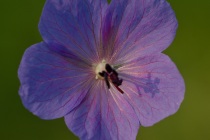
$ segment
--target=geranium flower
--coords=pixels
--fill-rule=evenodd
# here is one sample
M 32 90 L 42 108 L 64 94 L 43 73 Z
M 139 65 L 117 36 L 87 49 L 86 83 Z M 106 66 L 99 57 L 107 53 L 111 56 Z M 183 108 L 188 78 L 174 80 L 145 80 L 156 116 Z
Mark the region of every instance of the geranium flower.
M 33 113 L 43 119 L 53 119 L 64 117 L 66 125 L 72 132 L 83 140 L 134 140 L 140 126 L 150 126 L 177 111 L 183 99 L 185 89 L 183 80 L 175 65 L 170 58 L 161 52 L 167 48 L 173 40 L 176 33 L 177 25 L 177 21 L 174 13 L 169 4 L 164 0 L 112 0 L 110 4 L 105 0 L 47 0 L 43 10 L 39 25 L 39 29 L 44 41 L 28 48 L 23 56 L 18 72 L 21 85 L 19 92 L 20 96 L 25 107 Z

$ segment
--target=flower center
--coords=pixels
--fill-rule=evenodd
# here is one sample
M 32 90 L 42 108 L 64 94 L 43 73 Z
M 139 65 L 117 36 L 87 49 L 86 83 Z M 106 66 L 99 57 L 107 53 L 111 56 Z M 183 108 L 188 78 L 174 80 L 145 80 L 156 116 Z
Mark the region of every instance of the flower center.
M 109 64 L 107 64 L 105 60 L 101 60 L 103 61 L 97 65 L 96 66 L 95 71 L 96 75 L 96 79 L 104 79 L 109 90 L 111 86 L 110 85 L 110 84 L 114 85 L 114 86 L 119 92 L 123 94 L 124 92 L 119 88 L 120 84 L 121 86 L 123 81 L 122 79 L 119 79 L 118 74 Z

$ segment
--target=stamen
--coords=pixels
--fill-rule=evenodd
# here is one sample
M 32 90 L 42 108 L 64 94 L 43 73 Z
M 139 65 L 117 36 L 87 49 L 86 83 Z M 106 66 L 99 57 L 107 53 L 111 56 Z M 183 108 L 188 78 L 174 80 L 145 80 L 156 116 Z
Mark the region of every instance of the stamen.
M 104 59 L 101 64 L 100 62 L 96 67 L 96 71 L 95 69 L 96 75 L 96 79 L 104 79 L 109 90 L 110 88 L 110 83 L 112 83 L 119 92 L 123 94 L 124 92 L 119 88 L 120 84 L 121 86 L 123 81 L 122 79 L 119 79 L 118 74 L 109 64 L 108 65 Z
M 105 68 L 108 73 L 111 73 L 113 70 L 109 64 L 107 64 L 106 63 Z

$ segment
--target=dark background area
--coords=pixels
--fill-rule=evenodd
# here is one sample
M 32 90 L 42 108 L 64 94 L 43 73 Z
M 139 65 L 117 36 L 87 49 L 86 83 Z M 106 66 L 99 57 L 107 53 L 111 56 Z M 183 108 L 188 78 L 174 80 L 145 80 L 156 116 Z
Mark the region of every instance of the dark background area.
M 170 47 L 165 51 L 177 65 L 185 80 L 186 86 L 186 92 L 184 101 L 181 106 L 179 111 L 174 115 L 167 118 L 151 127 L 141 127 L 138 135 L 137 140 L 189 140 L 187 139 L 196 140 L 200 139 L 205 140 L 210 139 L 210 83 L 210 8 L 210 0 L 205 0 L 201 1 L 195 0 L 168 0 L 176 13 L 179 24 L 176 38 Z M 18 95 L 19 81 L 17 75 L 17 70 L 22 56 L 26 48 L 42 40 L 38 30 L 38 23 L 45 0 L 31 0 L 9 1 L 1 1 L 0 16 L 0 32 L 0 96 L 0 139 L 5 140 L 77 140 L 78 138 L 68 130 L 63 120 L 63 119 L 52 120 L 50 121 L 42 120 L 32 114 L 24 108 Z

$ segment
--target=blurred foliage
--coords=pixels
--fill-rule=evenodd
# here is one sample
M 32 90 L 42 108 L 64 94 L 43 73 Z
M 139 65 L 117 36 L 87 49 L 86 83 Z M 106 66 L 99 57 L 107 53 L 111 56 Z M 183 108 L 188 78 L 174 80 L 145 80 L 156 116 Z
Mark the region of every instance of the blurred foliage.
M 208 88 L 210 83 L 210 43 L 209 39 L 210 35 L 210 1 L 208 0 L 199 1 L 195 0 L 169 0 L 169 1 L 175 12 L 179 22 L 179 26 L 175 40 L 169 48 L 165 51 L 177 65 L 185 80 L 186 84 L 186 92 L 185 99 L 180 109 L 175 115 L 171 116 L 151 127 L 141 127 L 137 139 L 140 140 L 188 140 L 186 139 L 196 140 L 200 139 L 205 140 L 209 140 L 210 120 L 209 122 L 210 114 L 210 92 Z M 12 140 L 16 139 L 27 140 L 78 140 L 67 128 L 62 118 L 51 121 L 42 120 L 32 114 L 24 108 L 18 95 L 19 82 L 17 76 L 17 71 L 20 61 L 25 49 L 31 45 L 36 43 L 42 41 L 41 37 L 38 30 L 38 23 L 45 0 L 30 1 L 26 0 L 22 0 L 20 1 L 1 1 L 1 20 L 0 24 L 1 30 L 0 62 L 1 66 L 0 71 L 0 83 L 1 87 L 0 104 L 1 113 L 0 118 L 1 123 L 0 128 L 0 139 L 5 140 Z

